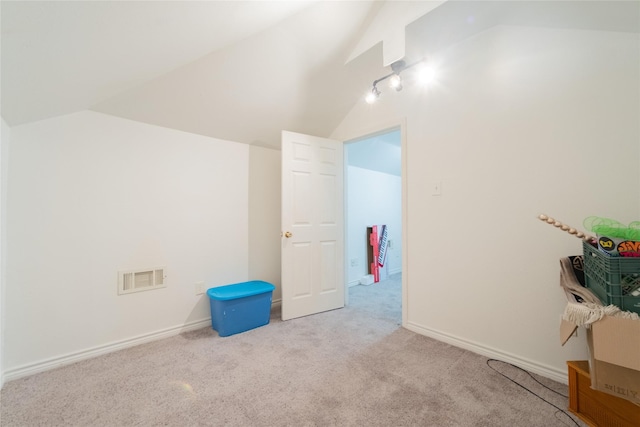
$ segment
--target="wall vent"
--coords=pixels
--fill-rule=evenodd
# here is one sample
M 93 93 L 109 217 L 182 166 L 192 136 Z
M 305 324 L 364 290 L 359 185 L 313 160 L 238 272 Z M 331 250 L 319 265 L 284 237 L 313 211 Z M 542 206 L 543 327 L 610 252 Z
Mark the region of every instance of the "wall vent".
M 149 290 L 163 288 L 165 287 L 165 267 L 156 267 L 158 268 L 122 271 L 118 272 L 118 294 L 120 295 Z

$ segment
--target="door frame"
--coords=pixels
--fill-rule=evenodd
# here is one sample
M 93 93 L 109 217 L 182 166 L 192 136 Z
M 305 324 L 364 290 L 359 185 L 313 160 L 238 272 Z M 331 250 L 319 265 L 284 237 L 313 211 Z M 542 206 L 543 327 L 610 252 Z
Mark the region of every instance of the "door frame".
M 348 183 L 347 178 L 348 160 L 346 144 L 353 141 L 365 139 L 397 129 L 400 129 L 401 149 L 401 212 L 402 228 L 401 232 L 402 238 L 402 298 L 402 326 L 406 328 L 408 313 L 408 294 L 407 290 L 408 278 L 408 255 L 407 251 L 408 245 L 408 223 L 407 202 L 408 198 L 407 181 L 407 163 L 406 118 L 394 119 L 396 120 L 383 121 L 367 128 L 350 130 L 346 133 L 333 138 L 343 141 L 344 159 L 344 187 L 343 220 L 345 225 L 344 236 L 344 271 L 347 272 L 349 267 L 349 262 L 348 258 L 349 250 L 347 239 L 348 231 L 347 213 L 348 209 L 347 200 L 347 189 Z M 345 273 L 345 305 L 349 305 L 348 292 L 348 278 Z

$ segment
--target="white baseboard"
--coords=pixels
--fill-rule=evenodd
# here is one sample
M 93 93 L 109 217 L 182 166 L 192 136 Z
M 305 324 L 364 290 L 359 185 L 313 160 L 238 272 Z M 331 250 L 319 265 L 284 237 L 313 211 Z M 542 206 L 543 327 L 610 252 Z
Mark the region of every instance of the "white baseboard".
M 200 320 L 138 336 L 72 353 L 21 366 L 4 372 L 3 380 L 6 382 L 74 363 L 127 348 L 169 337 L 193 330 L 200 329 L 207 326 L 211 326 L 211 318 Z
M 392 275 L 397 274 L 402 272 L 402 268 L 400 268 L 402 267 L 398 268 L 391 270 L 391 268 L 388 272 L 389 275 Z
M 347 287 L 351 287 L 356 286 L 360 284 L 360 281 L 358 280 L 354 280 L 356 281 L 351 281 L 347 283 Z
M 560 370 L 523 358 L 458 337 L 422 326 L 408 321 L 404 326 L 408 329 L 417 333 L 487 357 L 510 363 L 528 371 L 564 384 L 568 384 L 568 375 L 567 371 Z

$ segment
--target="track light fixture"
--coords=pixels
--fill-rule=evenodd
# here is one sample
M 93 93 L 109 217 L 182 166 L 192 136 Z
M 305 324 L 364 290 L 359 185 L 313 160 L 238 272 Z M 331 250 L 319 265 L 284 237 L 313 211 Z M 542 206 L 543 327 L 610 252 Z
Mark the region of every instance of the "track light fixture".
M 397 91 L 401 91 L 403 88 L 402 79 L 400 74 L 404 71 L 414 66 L 422 63 L 425 59 L 424 58 L 408 65 L 404 60 L 398 60 L 390 65 L 392 72 L 374 81 L 372 85 L 371 91 L 366 94 L 365 101 L 370 104 L 374 103 L 379 97 L 381 93 L 377 87 L 377 84 L 389 78 L 389 86 Z

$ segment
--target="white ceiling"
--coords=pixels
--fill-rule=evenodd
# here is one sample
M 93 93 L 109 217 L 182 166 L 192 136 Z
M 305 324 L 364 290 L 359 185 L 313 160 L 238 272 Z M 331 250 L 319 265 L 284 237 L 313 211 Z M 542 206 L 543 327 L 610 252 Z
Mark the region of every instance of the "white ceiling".
M 307 1 L 263 2 L 128 1 L 2 1 L 2 73 L 3 117 L 11 126 L 87 108 L 116 94 L 159 76 L 214 51 L 235 43 L 274 25 L 316 2 Z
M 409 61 L 434 53 L 496 25 L 522 25 L 607 31 L 640 32 L 640 1 L 448 1 L 421 17 L 430 7 L 417 7 L 413 2 L 393 1 L 167 1 L 0 1 L 1 25 L 1 115 L 12 126 L 87 109 L 194 133 L 251 144 L 279 147 L 281 129 L 328 136 L 368 88 L 373 80 L 389 72 L 382 65 L 382 39 L 406 27 L 406 54 Z
M 401 176 L 401 134 L 399 129 L 395 129 L 388 132 L 371 136 L 346 144 L 348 165 L 354 166 L 398 176 Z
M 504 25 L 537 27 L 553 29 L 568 29 L 592 31 L 606 31 L 640 33 L 640 0 L 550 0 L 513 0 L 509 1 L 493 0 L 479 1 L 450 1 L 428 14 L 407 25 L 406 32 L 407 45 L 418 49 L 422 52 L 435 52 L 495 26 Z M 407 55 L 416 53 L 407 48 Z
M 281 129 L 326 137 L 340 122 L 366 90 L 374 75 L 383 69 L 378 56 L 374 50 L 345 65 L 345 60 L 372 9 L 372 2 L 323 2 L 315 4 L 279 24 L 227 47 L 215 51 L 180 68 L 93 106 L 94 110 L 187 131 L 256 145 L 279 146 Z
M 379 2 L 363 1 L 1 1 L 2 31 L 2 117 L 12 126 L 87 109 L 218 138 L 277 147 L 282 129 L 316 134 L 325 136 L 337 125 L 382 67 L 374 50 L 345 66 L 345 61 L 369 18 L 380 6 Z M 372 75 L 364 81 L 359 70 Z M 354 86 L 360 82 L 363 87 L 355 93 Z

